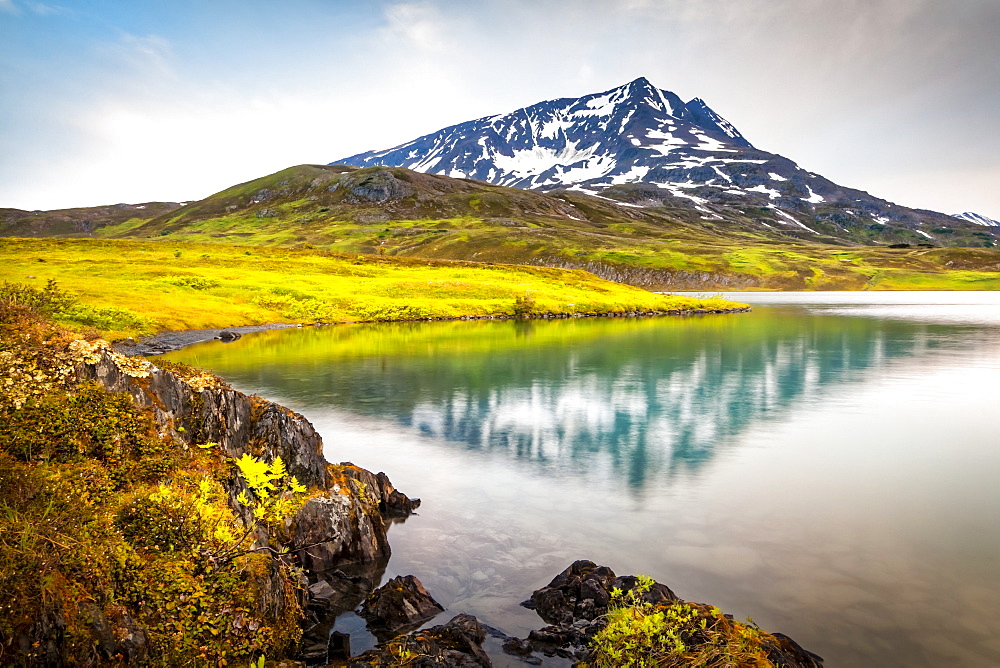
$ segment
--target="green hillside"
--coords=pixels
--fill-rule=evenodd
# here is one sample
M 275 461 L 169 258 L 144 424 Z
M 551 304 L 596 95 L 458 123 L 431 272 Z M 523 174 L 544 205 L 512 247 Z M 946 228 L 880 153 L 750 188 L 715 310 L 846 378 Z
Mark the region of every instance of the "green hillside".
M 933 246 L 910 230 L 893 230 L 890 245 L 864 245 L 767 222 L 767 210 L 737 226 L 728 221 L 704 220 L 691 206 L 638 206 L 644 201 L 641 189 L 622 187 L 605 192 L 621 201 L 564 191 L 546 194 L 396 168 L 300 165 L 231 188 L 145 220 L 132 219 L 102 226 L 89 236 L 308 248 L 389 256 L 455 259 L 585 269 L 607 279 L 653 290 L 826 289 L 1000 289 L 1000 249 L 961 247 L 962 243 L 981 245 L 981 240 L 961 238 L 961 229 L 949 238 L 950 247 Z

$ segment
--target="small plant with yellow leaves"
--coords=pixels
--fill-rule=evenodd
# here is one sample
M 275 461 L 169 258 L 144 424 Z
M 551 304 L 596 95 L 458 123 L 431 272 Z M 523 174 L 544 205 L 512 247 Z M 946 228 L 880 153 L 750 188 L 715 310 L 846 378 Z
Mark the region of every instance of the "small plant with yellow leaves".
M 614 588 L 605 626 L 592 639 L 590 660 L 581 666 L 597 668 L 629 668 L 697 666 L 720 668 L 731 666 L 766 667 L 774 665 L 767 654 L 779 644 L 774 637 L 762 631 L 749 619 L 745 624 L 731 619 L 715 607 L 679 601 L 654 604 L 643 599 L 655 582 L 647 576 L 638 576 L 638 584 L 626 593 Z
M 270 523 L 282 521 L 301 505 L 301 498 L 308 490 L 304 485 L 300 484 L 296 477 L 289 475 L 280 456 L 275 458 L 271 464 L 245 453 L 234 461 L 251 494 L 244 490 L 237 496 L 237 500 L 244 506 L 250 509 L 255 520 Z

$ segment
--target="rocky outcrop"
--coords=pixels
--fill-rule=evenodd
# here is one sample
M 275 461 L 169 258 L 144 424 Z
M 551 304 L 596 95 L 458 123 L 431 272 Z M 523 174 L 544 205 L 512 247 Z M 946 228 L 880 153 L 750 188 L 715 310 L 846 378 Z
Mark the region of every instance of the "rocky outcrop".
M 535 257 L 529 264 L 538 266 L 567 269 L 582 269 L 604 279 L 638 287 L 655 292 L 660 291 L 696 290 L 709 288 L 731 290 L 741 290 L 764 285 L 759 278 L 748 274 L 660 269 L 619 264 L 603 261 L 576 261 L 559 256 Z
M 617 577 L 609 567 L 595 565 L 592 561 L 580 560 L 575 562 L 551 581 L 549 585 L 533 592 L 529 600 L 523 603 L 524 607 L 535 610 L 542 619 L 550 624 L 564 626 L 573 624 L 581 620 L 592 621 L 607 613 L 612 591 L 617 589 L 627 593 L 636 587 L 637 581 L 635 576 Z M 680 600 L 666 585 L 656 583 L 641 597 L 644 601 L 655 604 Z
M 304 485 L 326 489 L 332 482 L 322 450 L 322 439 L 304 417 L 269 401 L 237 392 L 213 375 L 188 369 L 175 371 L 159 368 L 148 362 L 126 358 L 104 350 L 92 364 L 83 364 L 78 370 L 78 378 L 96 380 L 111 392 L 128 392 L 139 405 L 149 407 L 162 433 L 168 433 L 188 447 L 211 442 L 228 456 L 235 458 L 247 453 L 270 462 L 280 456 L 290 473 Z M 143 369 L 135 368 L 145 362 Z
M 416 192 L 412 185 L 401 180 L 388 170 L 379 170 L 358 174 L 350 173 L 340 177 L 335 185 L 328 190 L 347 189 L 344 201 L 351 204 L 366 203 L 374 203 L 379 204 L 392 201 L 397 201 L 414 195 Z
M 530 632 L 526 639 L 508 638 L 503 645 L 504 652 L 532 663 L 536 653 L 580 661 L 591 661 L 592 641 L 608 622 L 605 617 L 614 603 L 616 591 L 619 600 L 634 604 L 649 604 L 651 610 L 661 610 L 676 604 L 687 606 L 686 614 L 703 617 L 706 623 L 727 627 L 718 634 L 740 633 L 731 616 L 722 614 L 712 607 L 694 603 L 685 603 L 663 584 L 645 581 L 635 576 L 618 576 L 609 568 L 581 559 L 573 563 L 546 586 L 534 592 L 522 605 L 535 610 L 548 626 Z M 771 634 L 760 631 L 757 635 L 761 651 L 773 665 L 785 668 L 822 668 L 822 658 L 804 649 L 789 637 L 779 633 Z M 695 649 L 701 640 L 696 633 L 685 635 L 685 630 L 678 630 L 687 645 Z
M 302 603 L 312 611 L 312 621 L 356 606 L 378 580 L 391 551 L 386 537 L 387 517 L 406 517 L 421 503 L 397 491 L 384 473 L 375 474 L 349 463 L 331 465 L 324 459 L 322 439 L 305 417 L 271 402 L 235 391 L 215 376 L 184 367 L 165 369 L 139 358 L 129 358 L 97 345 L 89 358 L 75 370 L 79 380 L 96 380 L 109 391 L 129 393 L 137 404 L 149 409 L 161 434 L 171 437 L 180 447 L 191 448 L 208 444 L 235 460 L 245 454 L 270 463 L 280 456 L 288 471 L 315 494 L 285 523 L 285 536 L 271 536 L 263 526 L 257 526 L 257 548 L 289 547 L 292 556 L 314 581 Z M 249 510 L 234 499 L 247 488 L 240 476 L 233 475 L 227 484 L 231 506 L 250 526 Z M 370 578 L 348 575 L 338 569 L 351 565 L 370 565 L 379 574 Z M 138 656 L 142 649 L 141 636 L 137 635 L 137 646 L 122 654 Z M 279 591 L 286 584 L 277 579 L 261 584 Z
M 359 615 L 367 620 L 369 629 L 378 637 L 384 640 L 410 628 L 414 628 L 444 611 L 443 607 L 432 597 L 417 578 L 411 575 L 395 577 L 369 595 L 363 604 Z
M 385 531 L 384 519 L 388 517 L 406 517 L 420 504 L 418 499 L 410 499 L 396 490 L 384 473 L 375 474 L 346 462 L 339 465 L 328 467 L 330 482 L 326 492 L 309 500 L 293 520 L 292 551 L 297 554 L 303 567 L 314 572 L 325 572 L 347 563 L 368 564 L 389 556 L 390 550 Z
M 487 632 L 474 616 L 462 614 L 455 617 L 446 624 L 415 632 L 405 636 L 400 636 L 374 650 L 369 651 L 352 659 L 348 665 L 352 668 L 370 668 L 406 665 L 416 668 L 472 668 L 491 667 L 492 663 L 482 648 Z
M 384 518 L 408 516 L 421 502 L 397 491 L 384 473 L 375 474 L 349 463 L 333 466 L 324 459 L 322 438 L 304 417 L 272 402 L 238 392 L 213 375 L 188 369 L 172 371 L 106 350 L 96 354 L 93 363 L 79 365 L 78 378 L 98 380 L 108 391 L 129 393 L 139 405 L 149 407 L 161 432 L 170 434 L 188 447 L 212 442 L 229 457 L 237 458 L 246 453 L 269 462 L 280 456 L 290 474 L 307 487 L 326 490 L 324 494 L 308 501 L 291 523 L 293 547 L 308 570 L 325 571 L 346 563 L 369 563 L 388 556 L 389 549 L 385 534 Z M 233 496 L 244 489 L 234 480 Z

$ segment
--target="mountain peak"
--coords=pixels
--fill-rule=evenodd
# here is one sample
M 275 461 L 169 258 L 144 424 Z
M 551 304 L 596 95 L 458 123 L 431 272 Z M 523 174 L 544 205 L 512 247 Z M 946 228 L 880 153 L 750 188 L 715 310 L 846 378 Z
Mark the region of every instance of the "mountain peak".
M 662 170 L 674 163 L 684 170 L 696 169 L 697 179 L 676 177 L 685 183 L 708 178 L 724 179 L 706 161 L 719 160 L 722 167 L 736 160 L 736 154 L 754 147 L 729 123 L 697 97 L 686 105 L 675 93 L 658 88 L 643 76 L 615 88 L 574 98 L 562 98 L 542 102 L 505 114 L 491 116 L 455 125 L 387 150 L 362 153 L 338 161 L 361 167 L 376 165 L 394 166 L 517 187 L 549 189 L 587 184 L 602 187 L 642 181 L 652 182 L 654 177 L 673 182 Z
M 641 76 L 622 86 L 622 87 L 634 92 L 642 92 L 657 91 L 658 89 L 646 78 Z

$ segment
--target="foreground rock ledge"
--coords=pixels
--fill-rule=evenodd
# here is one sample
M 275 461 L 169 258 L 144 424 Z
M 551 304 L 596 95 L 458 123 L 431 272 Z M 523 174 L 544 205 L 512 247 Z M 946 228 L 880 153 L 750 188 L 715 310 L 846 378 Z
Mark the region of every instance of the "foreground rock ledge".
M 822 668 L 823 660 L 783 634 L 765 632 L 748 623 L 743 624 L 707 605 L 682 601 L 667 586 L 635 576 L 618 576 L 609 568 L 581 559 L 572 564 L 546 586 L 534 592 L 522 605 L 535 610 L 548 625 L 529 634 L 527 638 L 514 638 L 483 625 L 470 615 L 459 615 L 445 625 L 401 635 L 349 661 L 347 665 L 359 668 L 406 665 L 418 667 L 468 667 L 492 665 L 481 646 L 488 634 L 502 639 L 504 652 L 527 664 L 542 664 L 545 656 L 573 660 L 577 666 L 616 665 L 597 655 L 593 647 L 594 640 L 607 627 L 609 611 L 616 606 L 636 604 L 651 612 L 683 611 L 696 622 L 688 627 L 674 626 L 685 647 L 684 653 L 666 653 L 660 665 L 670 666 L 691 665 L 719 666 L 738 665 L 773 666 L 783 668 Z M 752 663 L 734 663 L 715 649 L 733 638 L 739 644 L 743 632 L 753 639 L 743 651 L 755 658 Z M 647 658 L 637 652 L 635 656 L 623 655 L 622 660 Z M 700 662 L 699 652 L 715 658 Z
M 290 473 L 312 490 L 326 490 L 312 498 L 287 522 L 288 536 L 271 536 L 263 527 L 258 530 L 255 546 L 266 549 L 287 548 L 312 582 L 325 584 L 301 598 L 303 606 L 325 593 L 324 607 L 336 610 L 345 599 L 352 608 L 359 596 L 371 591 L 370 579 L 346 574 L 338 569 L 363 566 L 380 573 L 391 552 L 386 536 L 387 518 L 408 516 L 421 502 L 397 491 L 384 473 L 376 474 L 347 462 L 335 466 L 324 459 L 322 439 L 305 417 L 267 400 L 237 392 L 213 375 L 190 369 L 165 370 L 138 358 L 125 358 L 107 349 L 97 349 L 88 360 L 75 369 L 79 380 L 95 380 L 110 392 L 127 392 L 137 404 L 150 410 L 160 432 L 171 437 L 183 449 L 210 442 L 228 457 L 237 458 L 245 453 L 269 462 L 280 456 Z M 234 477 L 228 490 L 231 506 L 238 511 L 244 507 L 235 498 L 246 489 L 239 477 Z M 265 585 L 275 587 L 275 598 L 285 583 L 277 578 Z M 244 520 L 249 527 L 251 518 L 245 513 Z M 115 652 L 130 656 L 120 648 Z

